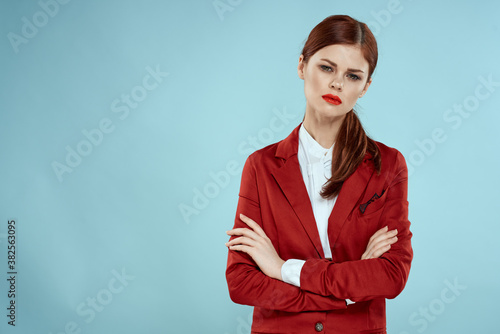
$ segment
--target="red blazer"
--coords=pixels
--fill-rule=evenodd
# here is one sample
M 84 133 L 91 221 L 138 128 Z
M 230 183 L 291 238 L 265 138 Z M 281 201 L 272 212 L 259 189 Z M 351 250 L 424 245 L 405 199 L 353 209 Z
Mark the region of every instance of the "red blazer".
M 407 168 L 404 158 L 397 150 L 378 143 L 382 161 L 381 172 L 378 176 L 368 154 L 353 174 L 344 182 L 328 221 L 328 233 L 332 254 L 332 260 L 325 259 L 311 204 L 301 173 L 297 156 L 299 125 L 286 139 L 259 150 L 250 155 L 244 166 L 234 227 L 248 227 L 238 219 L 240 212 L 256 221 L 264 230 L 282 259 L 301 259 L 306 260 L 301 272 L 300 288 L 269 277 L 262 273 L 250 256 L 241 252 L 229 251 L 226 274 L 230 297 L 236 303 L 255 306 L 251 333 L 386 333 L 385 298 L 395 298 L 403 289 L 407 280 L 413 255 L 408 217 L 407 186 Z M 360 260 L 371 236 L 379 229 L 387 225 L 390 230 L 398 228 L 398 241 L 378 259 Z M 357 303 L 346 306 L 345 299 L 350 299 Z

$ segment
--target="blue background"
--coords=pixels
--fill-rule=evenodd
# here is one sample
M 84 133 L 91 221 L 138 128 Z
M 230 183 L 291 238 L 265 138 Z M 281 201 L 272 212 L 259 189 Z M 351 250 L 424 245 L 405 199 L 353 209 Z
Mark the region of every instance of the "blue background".
M 233 224 L 242 166 L 249 152 L 284 138 L 301 122 L 305 108 L 303 81 L 298 78 L 296 68 L 301 49 L 311 29 L 329 14 L 347 14 L 369 24 L 379 42 L 379 62 L 371 88 L 356 108 L 370 136 L 402 151 L 410 167 L 409 198 L 415 256 L 408 284 L 402 294 L 386 304 L 389 333 L 493 333 L 497 328 L 497 302 L 500 297 L 498 191 L 500 187 L 498 143 L 500 88 L 499 2 L 407 0 L 353 1 L 246 1 L 242 0 L 154 1 L 67 1 L 0 1 L 0 106 L 0 301 L 2 333 L 57 333 L 64 332 L 99 333 L 249 333 L 251 308 L 230 302 L 224 275 L 227 254 L 225 233 Z M 7 325 L 7 221 L 15 218 L 17 229 L 16 328 Z M 68 149 L 83 152 L 68 172 Z M 133 94 L 139 102 L 131 108 L 121 98 Z M 56 161 L 67 168 L 59 177 L 53 166 Z M 84 132 L 94 133 L 94 144 L 89 144 Z M 151 71 L 161 71 L 156 80 L 148 76 Z M 463 105 L 462 115 L 452 109 Z

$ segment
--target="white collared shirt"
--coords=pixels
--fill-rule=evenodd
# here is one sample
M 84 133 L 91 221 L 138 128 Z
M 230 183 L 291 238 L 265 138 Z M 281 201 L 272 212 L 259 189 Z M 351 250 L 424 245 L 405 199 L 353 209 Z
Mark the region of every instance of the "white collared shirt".
M 334 145 L 327 149 L 324 148 L 310 135 L 302 124 L 299 130 L 299 137 L 298 158 L 301 171 L 311 203 L 323 250 L 325 258 L 331 258 L 332 256 L 328 236 L 328 219 L 336 202 L 337 196 L 332 199 L 324 199 L 320 194 L 322 187 L 331 176 L 332 153 Z M 300 287 L 300 273 L 305 261 L 296 259 L 289 259 L 282 265 L 281 272 L 283 281 L 290 284 Z M 346 299 L 346 305 L 355 303 L 349 299 Z
M 337 196 L 332 199 L 325 199 L 320 194 L 323 186 L 331 176 L 332 155 L 333 145 L 328 149 L 323 148 L 307 131 L 302 124 L 299 130 L 299 139 L 298 158 L 301 171 L 303 178 L 311 203 L 325 258 L 331 258 L 332 256 L 328 236 L 328 219 L 336 202 Z

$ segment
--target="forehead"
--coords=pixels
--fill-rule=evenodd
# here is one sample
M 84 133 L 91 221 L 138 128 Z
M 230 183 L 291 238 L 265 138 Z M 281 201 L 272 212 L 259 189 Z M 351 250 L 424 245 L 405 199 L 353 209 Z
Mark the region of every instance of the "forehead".
M 369 65 L 364 57 L 360 47 L 357 45 L 352 45 L 336 44 L 327 46 L 317 51 L 311 58 L 315 61 L 321 61 L 321 59 L 327 59 L 335 63 L 340 67 L 361 69 L 362 70 L 368 70 Z

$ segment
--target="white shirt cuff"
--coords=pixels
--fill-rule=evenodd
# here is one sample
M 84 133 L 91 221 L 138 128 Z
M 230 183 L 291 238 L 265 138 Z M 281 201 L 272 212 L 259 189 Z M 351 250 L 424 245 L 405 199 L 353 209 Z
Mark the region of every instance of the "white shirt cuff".
M 283 281 L 289 284 L 291 284 L 295 286 L 300 287 L 300 273 L 303 266 L 305 262 L 304 260 L 290 259 L 289 258 L 282 266 L 281 270 L 281 274 Z
M 289 259 L 282 265 L 281 272 L 282 278 L 285 283 L 291 284 L 295 286 L 300 287 L 300 273 L 303 266 L 305 262 L 304 260 L 293 259 Z M 346 301 L 346 305 L 354 304 L 355 302 L 349 299 L 345 299 Z

